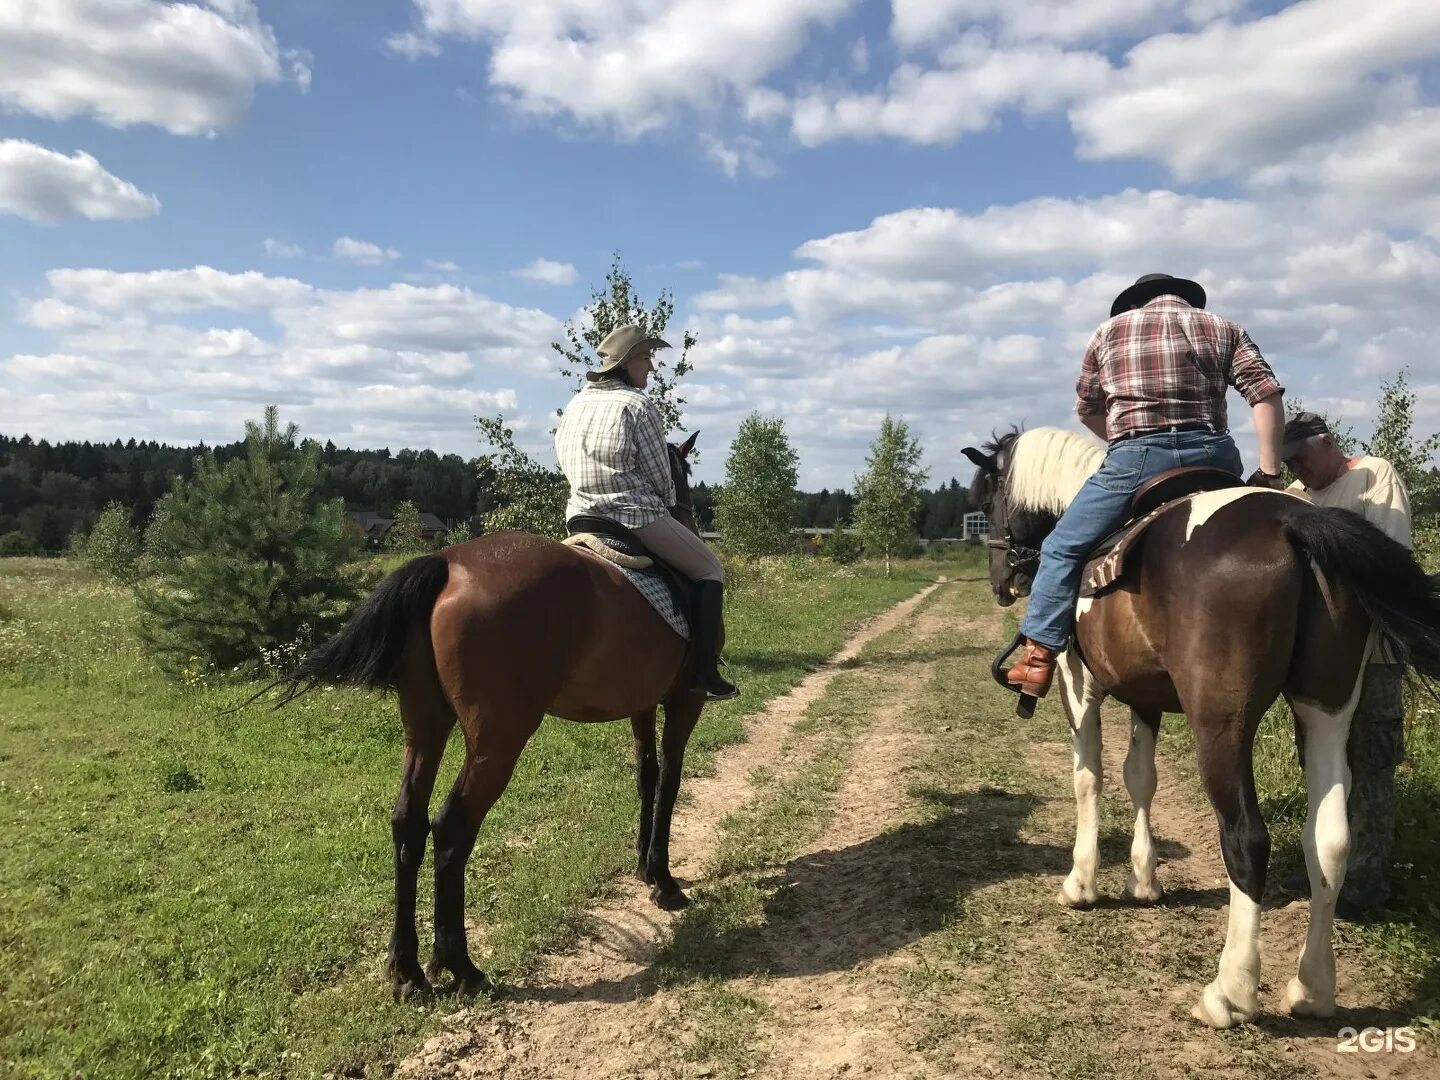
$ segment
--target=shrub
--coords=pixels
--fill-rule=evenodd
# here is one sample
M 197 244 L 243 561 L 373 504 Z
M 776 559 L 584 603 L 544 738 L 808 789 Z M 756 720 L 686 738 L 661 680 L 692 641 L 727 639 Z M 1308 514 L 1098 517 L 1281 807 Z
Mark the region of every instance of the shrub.
M 89 535 L 76 553 L 78 559 L 99 575 L 124 583 L 133 582 L 137 576 L 137 564 L 142 548 L 140 532 L 131 524 L 131 512 L 118 502 L 111 502 L 104 508 Z
M 255 672 L 276 649 L 307 643 L 336 629 L 371 579 L 348 572 L 346 564 L 357 552 L 360 539 L 347 527 L 341 499 L 321 502 L 316 493 L 321 448 L 311 441 L 297 447 L 295 425 L 279 430 L 275 406 L 266 408 L 264 426 L 247 422 L 244 456 L 221 465 L 211 453 L 197 458 L 194 478 L 177 480 L 147 532 L 147 559 L 157 576 L 137 586 L 141 639 L 163 670 L 178 679 L 197 665 L 223 672 Z

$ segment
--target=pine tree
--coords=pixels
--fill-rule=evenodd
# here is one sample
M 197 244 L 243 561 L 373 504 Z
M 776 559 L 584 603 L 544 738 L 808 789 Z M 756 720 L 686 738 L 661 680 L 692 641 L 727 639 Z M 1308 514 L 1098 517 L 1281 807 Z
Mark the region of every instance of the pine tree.
M 920 466 L 921 450 L 918 439 L 910 437 L 908 426 L 903 420 L 894 420 L 887 412 L 867 460 L 868 468 L 866 473 L 856 478 L 856 528 L 867 551 L 871 554 L 884 553 L 887 577 L 892 572 L 892 555 L 911 549 L 915 543 L 915 516 L 921 505 L 921 487 L 929 473 Z
M 91 531 L 76 553 L 78 558 L 98 574 L 123 583 L 131 583 L 137 578 L 137 562 L 141 553 L 141 539 L 139 531 L 132 525 L 130 510 L 113 501 L 104 508 Z
M 430 549 L 423 536 L 420 513 L 414 502 L 407 500 L 402 502 L 396 507 L 393 522 L 385 535 L 383 545 L 386 551 L 393 554 L 420 554 Z
M 321 450 L 313 441 L 297 446 L 295 425 L 280 430 L 275 406 L 268 406 L 263 425 L 247 422 L 243 454 L 222 464 L 211 451 L 197 459 L 192 479 L 178 479 L 164 502 L 164 525 L 147 530 L 148 553 L 158 576 L 137 586 L 141 638 L 162 668 L 174 676 L 198 665 L 250 673 L 264 664 L 268 653 L 317 640 L 336 629 L 368 582 L 345 569 L 360 543 L 346 522 L 341 499 L 320 501 L 316 494 Z
M 787 553 L 797 550 L 797 542 L 792 530 L 799 500 L 796 489 L 798 456 L 786 436 L 782 418 L 766 419 L 754 412 L 742 421 L 727 459 L 725 484 L 716 493 L 716 522 L 726 548 L 744 555 L 763 555 Z

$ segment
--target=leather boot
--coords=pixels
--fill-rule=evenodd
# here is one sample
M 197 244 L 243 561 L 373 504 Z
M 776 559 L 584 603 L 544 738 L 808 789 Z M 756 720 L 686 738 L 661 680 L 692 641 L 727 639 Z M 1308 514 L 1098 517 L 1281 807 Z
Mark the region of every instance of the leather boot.
M 739 692 L 737 688 L 721 676 L 717 668 L 722 630 L 723 602 L 723 584 L 718 581 L 697 581 L 695 588 L 694 618 L 692 628 L 695 663 L 695 678 L 693 689 L 705 692 L 709 700 L 723 700 L 736 697 Z
M 1037 698 L 1044 697 L 1049 691 L 1055 674 L 1057 653 L 1050 648 L 1027 639 L 1023 656 L 1013 665 L 1007 674 L 1007 682 L 1019 688 L 1021 692 Z

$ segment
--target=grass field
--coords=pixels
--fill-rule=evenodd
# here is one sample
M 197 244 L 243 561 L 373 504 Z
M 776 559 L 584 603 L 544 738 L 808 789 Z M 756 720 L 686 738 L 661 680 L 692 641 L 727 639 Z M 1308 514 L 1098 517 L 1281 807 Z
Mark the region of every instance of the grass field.
M 261 708 L 220 716 L 254 687 L 221 683 L 197 668 L 187 685 L 166 684 L 150 667 L 136 644 L 130 595 L 64 560 L 0 559 L 0 825 L 8 839 L 0 858 L 0 1074 L 39 1078 L 379 1075 L 452 1005 L 394 1005 L 381 971 L 389 927 L 392 879 L 388 819 L 399 771 L 399 728 L 393 702 L 347 691 L 321 691 L 278 712 Z M 469 866 L 467 905 L 476 962 L 503 979 L 568 938 L 575 914 L 629 867 L 636 816 L 628 725 L 584 726 L 548 721 L 525 754 L 509 790 L 490 816 Z M 874 569 L 795 559 L 750 568 L 731 593 L 728 611 L 731 667 L 745 694 L 738 701 L 709 707 L 693 741 L 689 770 L 704 770 L 714 749 L 742 736 L 744 717 L 836 649 L 856 625 L 947 569 L 939 563 L 907 563 L 889 580 Z M 460 756 L 452 748 L 439 784 L 448 785 Z

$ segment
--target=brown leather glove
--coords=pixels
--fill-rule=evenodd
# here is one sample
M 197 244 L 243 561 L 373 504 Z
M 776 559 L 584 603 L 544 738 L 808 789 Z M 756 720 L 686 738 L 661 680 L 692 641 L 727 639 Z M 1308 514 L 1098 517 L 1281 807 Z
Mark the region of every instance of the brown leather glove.
M 1285 487 L 1283 474 L 1268 474 L 1257 468 L 1246 481 L 1247 486 L 1254 486 L 1280 490 Z

